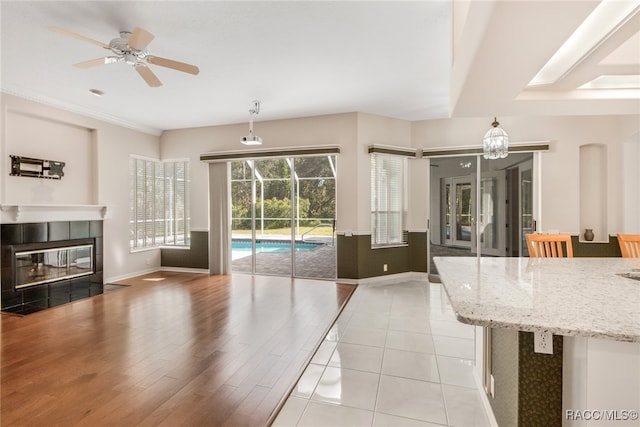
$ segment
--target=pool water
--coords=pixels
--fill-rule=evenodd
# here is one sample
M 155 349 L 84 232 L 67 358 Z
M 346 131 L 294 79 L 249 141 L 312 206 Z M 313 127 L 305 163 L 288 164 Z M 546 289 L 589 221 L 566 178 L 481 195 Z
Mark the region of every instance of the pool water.
M 283 253 L 290 252 L 291 248 L 291 241 L 279 241 L 261 240 L 256 242 L 256 253 Z M 250 253 L 252 249 L 252 245 L 250 240 L 232 240 L 232 252 L 245 252 Z M 316 249 L 319 245 L 317 244 L 296 242 L 295 249 L 296 247 L 296 252 L 303 251 L 308 251 Z

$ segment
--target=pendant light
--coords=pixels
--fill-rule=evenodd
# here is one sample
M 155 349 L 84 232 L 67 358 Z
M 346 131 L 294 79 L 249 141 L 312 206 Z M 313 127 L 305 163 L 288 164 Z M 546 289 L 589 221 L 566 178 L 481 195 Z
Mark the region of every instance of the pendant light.
M 485 159 L 495 159 L 508 157 L 508 134 L 503 129 L 499 127 L 499 123 L 495 117 L 491 128 L 486 133 L 483 140 L 483 155 Z

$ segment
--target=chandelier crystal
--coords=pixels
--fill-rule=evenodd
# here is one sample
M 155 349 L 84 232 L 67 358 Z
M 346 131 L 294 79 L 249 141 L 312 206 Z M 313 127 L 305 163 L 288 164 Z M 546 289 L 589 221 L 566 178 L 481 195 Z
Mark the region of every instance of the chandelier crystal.
M 497 118 L 495 118 L 491 128 L 486 133 L 483 140 L 483 155 L 485 159 L 495 159 L 508 157 L 508 134 L 503 129 L 499 127 L 499 122 L 497 122 Z

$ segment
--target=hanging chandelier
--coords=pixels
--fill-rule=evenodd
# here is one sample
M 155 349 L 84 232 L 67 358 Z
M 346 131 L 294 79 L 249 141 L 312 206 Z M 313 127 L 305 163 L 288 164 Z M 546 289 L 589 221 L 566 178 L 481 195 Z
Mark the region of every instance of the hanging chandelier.
M 508 157 L 508 134 L 503 129 L 499 127 L 499 123 L 495 117 L 491 128 L 486 133 L 483 139 L 483 155 L 485 159 L 495 159 Z

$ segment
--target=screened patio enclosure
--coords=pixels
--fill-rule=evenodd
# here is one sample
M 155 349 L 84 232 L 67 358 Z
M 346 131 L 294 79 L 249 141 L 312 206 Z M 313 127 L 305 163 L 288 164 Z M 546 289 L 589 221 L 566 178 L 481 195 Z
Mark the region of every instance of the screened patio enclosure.
M 329 279 L 336 279 L 335 219 L 336 215 L 336 155 L 285 157 L 231 161 L 232 245 L 232 271 L 237 272 Z

